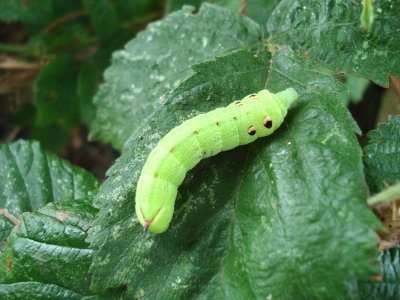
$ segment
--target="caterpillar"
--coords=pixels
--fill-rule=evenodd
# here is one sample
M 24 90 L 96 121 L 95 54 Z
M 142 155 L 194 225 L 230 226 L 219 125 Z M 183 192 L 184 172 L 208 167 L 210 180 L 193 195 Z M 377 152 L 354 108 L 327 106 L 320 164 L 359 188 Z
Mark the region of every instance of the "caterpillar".
M 251 94 L 222 108 L 218 108 L 205 114 L 201 114 L 187 120 L 167 133 L 150 153 L 143 167 L 137 184 L 135 209 L 138 220 L 144 228 L 144 234 L 149 230 L 154 233 L 161 233 L 166 231 L 173 216 L 174 206 L 178 188 L 183 181 L 187 172 L 203 159 L 234 148 L 240 145 L 249 144 L 258 138 L 270 135 L 281 125 L 289 107 L 298 97 L 297 93 L 292 87 L 281 92 L 274 94 L 266 90 L 262 90 L 256 94 Z

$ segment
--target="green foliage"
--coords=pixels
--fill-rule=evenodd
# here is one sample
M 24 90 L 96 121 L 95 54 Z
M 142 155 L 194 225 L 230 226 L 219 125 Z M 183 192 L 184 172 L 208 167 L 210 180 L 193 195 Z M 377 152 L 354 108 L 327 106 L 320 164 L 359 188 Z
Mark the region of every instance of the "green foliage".
M 280 1 L 278 0 L 245 0 L 247 1 L 239 0 L 207 0 L 209 1 L 201 0 L 167 0 L 167 11 L 170 12 L 175 11 L 181 9 L 183 5 L 191 5 L 199 8 L 203 2 L 207 2 L 220 5 L 224 7 L 229 9 L 234 12 L 241 12 L 251 18 L 262 26 L 262 28 L 266 28 L 266 24 L 269 17 L 275 7 Z
M 46 148 L 52 150 L 59 150 L 67 139 L 68 130 L 79 125 L 82 121 L 88 123 L 93 118 L 94 112 L 92 99 L 102 78 L 102 73 L 108 64 L 113 51 L 121 47 L 137 31 L 136 26 L 141 23 L 143 17 L 150 13 L 157 4 L 157 0 L 148 1 L 144 0 L 127 2 L 119 0 L 83 0 L 65 1 L 49 0 L 41 1 L 5 0 L 0 3 L 0 19 L 7 21 L 19 20 L 23 21 L 29 34 L 29 44 L 20 49 L 25 59 L 46 61 L 47 63 L 41 71 L 35 84 L 36 121 L 34 122 L 31 136 L 39 139 Z M 57 128 L 57 135 L 52 134 L 52 126 Z
M 60 202 L 50 203 L 39 210 L 29 213 L 23 213 L 21 217 L 21 224 L 15 228 L 7 240 L 7 244 L 0 262 L 0 298 L 5 299 L 52 299 L 80 299 L 84 296 L 91 295 L 90 288 L 91 275 L 88 273 L 93 254 L 93 250 L 88 249 L 88 245 L 85 241 L 92 220 L 97 210 L 91 206 L 91 201 L 87 199 Z M 118 290 L 112 293 L 114 300 L 123 294 Z
M 392 116 L 387 123 L 378 125 L 378 128 L 368 133 L 369 143 L 364 149 L 365 154 L 364 159 L 366 175 L 370 189 L 373 193 L 379 192 L 388 186 L 396 183 L 400 181 L 400 167 L 399 163 L 400 151 L 400 116 Z
M 274 11 L 268 23 L 268 29 L 271 35 L 269 42 L 288 45 L 299 51 L 305 51 L 324 62 L 334 70 L 347 72 L 373 81 L 384 86 L 388 86 L 388 75 L 400 75 L 400 60 L 395 57 L 400 46 L 398 16 L 400 1 L 375 0 L 374 5 L 376 14 L 371 30 L 367 33 L 360 29 L 360 17 L 362 6 L 362 1 L 344 1 L 322 0 L 317 1 L 305 0 L 283 0 Z
M 88 271 L 93 252 L 84 241 L 91 221 L 96 212 L 87 201 L 67 201 L 63 203 L 52 203 L 32 213 L 24 213 L 21 217 L 21 224 L 15 228 L 9 238 L 1 261 L 0 278 L 2 285 L 1 289 L 3 296 L 7 293 L 7 285 L 11 284 L 12 290 L 16 283 L 27 282 L 31 281 L 54 285 L 72 291 L 80 296 L 89 293 L 90 278 Z M 26 289 L 32 289 L 28 285 Z M 36 287 L 36 283 L 31 286 Z
M 234 52 L 192 67 L 194 75 L 182 83 L 166 97 L 165 103 L 148 112 L 147 117 L 125 145 L 122 156 L 108 173 L 110 177 L 102 186 L 95 202 L 101 209 L 94 223 L 94 230 L 88 238 L 97 251 L 92 266 L 94 288 L 116 287 L 127 283 L 132 296 L 143 295 L 148 298 L 228 298 L 235 297 L 296 299 L 325 298 L 346 298 L 348 294 L 346 284 L 355 276 L 363 277 L 372 273 L 368 258 L 377 239 L 372 229 L 378 228 L 376 219 L 363 202 L 367 194 L 366 184 L 363 178 L 360 148 L 353 133 L 358 130 L 341 103 L 344 87 L 336 80 L 329 70 L 316 61 L 289 49 L 271 47 L 270 51 L 255 49 L 251 52 L 244 50 Z M 149 152 L 166 132 L 189 117 L 224 105 L 247 94 L 266 87 L 275 93 L 289 86 L 299 91 L 300 101 L 289 114 L 288 118 L 274 136 L 203 161 L 190 173 L 179 190 L 176 213 L 170 228 L 166 233 L 143 240 L 140 226 L 133 215 L 135 187 L 142 166 Z M 220 10 L 213 6 L 204 6 L 203 10 Z M 236 17 L 227 12 L 225 19 Z M 114 249 L 127 249 L 116 254 Z
M 81 198 L 86 196 L 89 192 L 97 187 L 97 181 L 91 174 L 81 169 L 71 165 L 70 163 L 42 150 L 37 142 L 18 141 L 12 144 L 0 146 L 0 182 L 5 183 L 0 185 L 0 208 L 6 208 L 15 218 L 19 218 L 22 213 L 37 210 L 49 202 Z M 0 215 L 0 236 L 1 240 L 5 240 L 14 224 L 4 215 Z
M 386 249 L 380 253 L 381 273 L 379 279 L 372 281 L 364 281 L 358 283 L 358 299 L 363 300 L 375 300 L 386 299 L 384 300 L 399 299 L 400 297 L 400 244 L 399 244 L 393 248 Z
M 193 74 L 189 66 L 208 59 L 234 49 L 247 48 L 262 48 L 262 39 L 261 32 L 257 25 L 244 17 L 236 15 L 220 7 L 203 6 L 198 14 L 194 14 L 189 6 L 168 16 L 162 21 L 150 24 L 147 29 L 127 44 L 123 50 L 114 53 L 112 65 L 105 72 L 106 83 L 102 85 L 94 100 L 96 108 L 96 115 L 91 125 L 91 134 L 95 138 L 112 143 L 114 147 L 120 149 L 128 137 L 143 124 L 144 119 L 163 103 L 167 93 Z
M 370 81 L 366 79 L 348 74 L 346 74 L 345 79 L 345 84 L 349 92 L 349 97 L 348 101 L 351 103 L 358 103 L 363 99 L 363 95 L 365 91 L 369 85 Z
M 8 22 L 13 21 L 22 21 L 28 24 L 34 24 L 46 21 L 52 17 L 53 11 L 51 4 L 51 0 L 37 1 L 33 1 L 27 2 L 23 0 L 5 0 L 1 2 L 0 11 L 0 19 Z
M 77 87 L 77 77 L 79 73 L 79 66 L 72 56 L 59 56 L 44 67 L 36 81 L 35 88 L 35 96 L 37 107 L 37 126 L 42 127 L 48 126 L 54 123 L 60 124 L 65 128 L 70 128 L 79 121 L 79 101 L 76 93 Z
M 399 46 L 398 1 L 374 0 L 373 21 L 368 32 L 360 30 L 361 1 L 305 0 L 215 0 L 228 9 L 192 0 L 198 11 L 187 6 L 150 25 L 121 49 L 122 45 L 155 16 L 152 10 L 157 1 L 89 0 L 63 1 L 49 0 L 41 1 L 5 0 L 0 3 L 0 19 L 23 21 L 29 34 L 29 44 L 21 52 L 21 58 L 47 61 L 35 84 L 36 118 L 32 134 L 41 137 L 46 147 L 56 147 L 64 140 L 69 129 L 84 121 L 89 124 L 92 136 L 124 151 L 108 173 L 109 178 L 102 184 L 93 204 L 91 198 L 98 185 L 93 176 L 42 150 L 36 142 L 21 142 L 0 146 L 0 206 L 22 222 L 12 230 L 11 216 L 0 215 L 1 238 L 5 239 L 0 260 L 0 299 L 118 299 L 131 298 L 158 299 L 393 299 L 398 298 L 399 248 L 382 252 L 382 282 L 371 282 L 371 276 L 378 274 L 375 263 L 377 236 L 374 232 L 382 227 L 365 202 L 369 188 L 373 193 L 399 181 L 399 116 L 369 133 L 369 143 L 364 150 L 364 169 L 361 149 L 354 134 L 361 133 L 344 104 L 359 97 L 369 80 L 386 86 L 389 75 L 400 75 L 397 53 Z M 296 88 L 300 96 L 279 130 L 272 136 L 204 160 L 189 173 L 179 190 L 174 218 L 165 234 L 144 236 L 134 213 L 134 196 L 138 177 L 148 154 L 163 135 L 186 119 L 229 103 L 264 88 L 278 92 L 288 87 Z M 111 53 L 117 49 L 104 76 L 106 81 L 93 98 Z M 165 4 L 171 12 L 189 1 L 170 0 Z M 344 72 L 347 80 L 343 85 L 338 79 L 338 72 Z M 21 110 L 18 120 L 25 122 L 25 112 Z

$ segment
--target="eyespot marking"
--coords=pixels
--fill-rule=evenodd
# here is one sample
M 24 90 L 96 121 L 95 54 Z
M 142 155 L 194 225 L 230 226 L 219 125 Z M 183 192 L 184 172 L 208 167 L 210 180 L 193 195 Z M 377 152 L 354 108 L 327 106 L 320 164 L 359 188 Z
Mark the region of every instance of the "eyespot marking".
M 193 131 L 193 134 L 199 134 L 199 132 L 197 131 Z
M 263 123 L 264 126 L 269 129 L 272 128 L 272 121 L 270 117 L 268 116 L 264 118 Z
M 237 117 L 233 117 L 234 120 L 237 120 Z
M 236 101 L 235 104 L 236 106 L 240 106 L 243 105 L 241 101 Z
M 259 97 L 257 97 L 257 94 L 253 94 L 249 95 L 249 98 L 254 99 L 259 99 Z
M 254 125 L 253 125 L 249 127 L 247 131 L 248 134 L 252 136 L 254 136 L 256 133 L 256 129 Z
M 216 125 L 219 126 L 221 124 L 218 122 L 216 122 Z

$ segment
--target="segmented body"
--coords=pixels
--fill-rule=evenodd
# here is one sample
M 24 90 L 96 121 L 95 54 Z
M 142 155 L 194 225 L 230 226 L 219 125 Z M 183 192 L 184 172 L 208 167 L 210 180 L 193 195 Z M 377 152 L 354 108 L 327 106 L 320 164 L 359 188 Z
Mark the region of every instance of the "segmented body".
M 136 191 L 136 213 L 141 224 L 147 229 L 155 233 L 162 233 L 167 229 L 172 218 L 178 188 L 184 179 L 188 171 L 198 164 L 200 160 L 234 148 L 238 146 L 250 143 L 257 139 L 271 134 L 281 125 L 290 105 L 298 96 L 294 89 L 290 88 L 276 94 L 263 90 L 256 94 L 252 94 L 223 108 L 219 108 L 185 121 L 165 135 L 151 152 L 141 172 Z

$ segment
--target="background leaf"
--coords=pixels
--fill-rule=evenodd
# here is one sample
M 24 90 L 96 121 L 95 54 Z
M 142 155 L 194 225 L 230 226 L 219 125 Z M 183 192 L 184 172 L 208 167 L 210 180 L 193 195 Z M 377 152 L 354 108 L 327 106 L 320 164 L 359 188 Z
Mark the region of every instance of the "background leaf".
M 36 104 L 38 108 L 37 121 L 37 126 L 45 126 L 56 122 L 65 128 L 70 128 L 78 123 L 80 119 L 78 95 L 76 94 L 77 86 L 77 77 L 79 73 L 79 64 L 70 56 L 59 56 L 45 66 L 41 72 L 35 84 L 35 94 Z
M 51 0 L 39 1 L 7 1 L 0 2 L 0 19 L 5 21 L 18 20 L 24 23 L 20 25 L 20 36 L 27 36 L 14 45 L 0 44 L 1 49 L 11 53 L 18 53 L 16 60 L 24 64 L 26 60 L 37 68 L 29 76 L 36 76 L 35 72 L 40 71 L 39 75 L 35 82 L 35 99 L 36 109 L 32 111 L 34 121 L 24 122 L 23 127 L 29 127 L 28 132 L 24 137 L 38 139 L 45 148 L 52 151 L 59 151 L 68 139 L 68 131 L 81 125 L 82 121 L 88 124 L 94 119 L 95 109 L 92 99 L 102 79 L 102 73 L 108 65 L 113 51 L 120 48 L 140 30 L 148 22 L 161 16 L 161 4 L 159 0 L 132 0 L 128 1 L 114 0 L 102 0 L 96 1 L 90 0 L 64 1 Z M 21 111 L 25 110 L 27 105 L 22 105 Z
M 109 172 L 110 177 L 102 186 L 95 202 L 101 209 L 94 223 L 95 227 L 88 237 L 97 252 L 91 268 L 94 273 L 93 288 L 98 289 L 128 284 L 131 294 L 151 299 L 190 298 L 196 297 L 217 299 L 234 297 L 296 299 L 346 298 L 350 295 L 346 285 L 355 276 L 364 276 L 372 271 L 369 259 L 377 239 L 372 229 L 378 227 L 378 223 L 364 202 L 367 191 L 362 171 L 361 152 L 354 135 L 357 128 L 339 99 L 344 88 L 330 75 L 330 71 L 313 61 L 288 49 L 275 49 L 272 54 L 260 52 L 255 57 L 249 52 L 239 51 L 193 67 L 196 74 L 182 84 L 169 95 L 165 105 L 159 107 L 136 132 L 126 144 L 122 156 Z M 164 134 L 185 119 L 223 105 L 266 87 L 275 93 L 289 86 L 293 87 L 300 93 L 300 102 L 292 108 L 283 126 L 270 137 L 203 161 L 189 173 L 179 190 L 175 214 L 170 228 L 166 233 L 143 240 L 140 226 L 134 215 L 135 186 L 142 166 L 149 152 Z M 115 249 L 125 249 L 117 256 Z
M 201 0 L 168 0 L 166 9 L 169 13 L 177 10 L 181 9 L 183 5 L 192 5 L 196 7 L 196 8 L 200 7 L 202 3 L 207 2 L 217 4 L 221 6 L 225 7 L 229 9 L 233 12 L 238 12 L 249 17 L 261 25 L 263 29 L 266 29 L 266 25 L 267 21 L 273 10 L 277 5 L 281 1 L 277 0 L 248 0 L 244 1 L 240 0 L 211 0 L 207 1 Z M 264 32 L 264 37 L 268 33 Z
M 374 20 L 371 31 L 367 33 L 361 30 L 359 18 L 362 6 L 362 1 L 344 1 L 322 0 L 317 1 L 303 0 L 282 0 L 268 21 L 268 29 L 271 35 L 269 42 L 288 45 L 297 50 L 304 51 L 329 65 L 337 72 L 346 72 L 369 79 L 383 86 L 388 86 L 388 75 L 400 76 L 400 61 L 398 57 L 398 50 L 400 46 L 400 29 L 398 25 L 398 12 L 400 8 L 400 1 L 374 0 Z
M 369 140 L 368 145 L 364 147 L 365 157 L 364 155 L 365 170 L 368 182 L 371 192 L 376 193 L 382 190 L 387 186 L 392 185 L 400 181 L 400 167 L 399 163 L 400 151 L 400 116 L 396 115 L 391 117 L 387 123 L 378 125 L 378 128 L 369 132 L 367 136 Z
M 5 299 L 81 299 L 86 295 L 91 295 L 90 288 L 91 276 L 88 271 L 93 255 L 93 250 L 88 249 L 88 245 L 85 241 L 90 224 L 97 210 L 92 207 L 90 199 L 80 199 L 61 202 L 51 203 L 36 211 L 22 214 L 20 226 L 15 227 L 9 238 L 0 262 L 0 298 Z M 113 293 L 109 292 L 108 296 L 115 300 L 123 295 L 119 290 Z
M 27 2 L 23 0 L 6 0 L 0 2 L 0 19 L 8 22 L 13 21 L 22 21 L 28 24 L 39 24 L 42 22 L 46 22 L 53 17 L 54 10 L 51 4 L 52 0 L 31 1 Z
M 370 81 L 363 78 L 358 77 L 348 74 L 346 74 L 345 79 L 345 84 L 349 92 L 349 97 L 348 102 L 356 104 L 362 101 L 364 93 L 369 85 Z
M 380 256 L 381 270 L 381 274 L 376 280 L 372 281 L 364 281 L 358 283 L 358 299 L 363 300 L 374 300 L 383 299 L 387 300 L 400 298 L 400 244 L 399 244 L 393 248 L 386 249 L 381 252 Z
M 39 209 L 48 202 L 81 198 L 86 196 L 88 192 L 98 187 L 97 180 L 91 174 L 47 152 L 43 151 L 38 142 L 20 141 L 10 144 L 5 144 L 0 146 L 0 182 L 5 183 L 0 185 L 0 208 L 6 208 L 14 217 L 18 218 L 23 212 L 27 212 Z M 14 224 L 3 215 L 0 215 L 0 236 L 2 241 L 6 238 Z
M 234 14 L 217 6 L 203 5 L 197 14 L 192 13 L 193 9 L 189 7 L 169 15 L 163 20 L 149 25 L 147 29 L 126 45 L 124 50 L 114 53 L 112 65 L 105 72 L 106 83 L 102 85 L 94 100 L 96 108 L 96 117 L 90 127 L 92 137 L 112 144 L 115 148 L 120 149 L 126 140 L 143 122 L 145 117 L 164 101 L 165 94 L 177 86 L 192 74 L 190 65 L 212 58 L 216 55 L 235 49 L 261 47 L 261 32 L 256 24 L 246 18 Z

